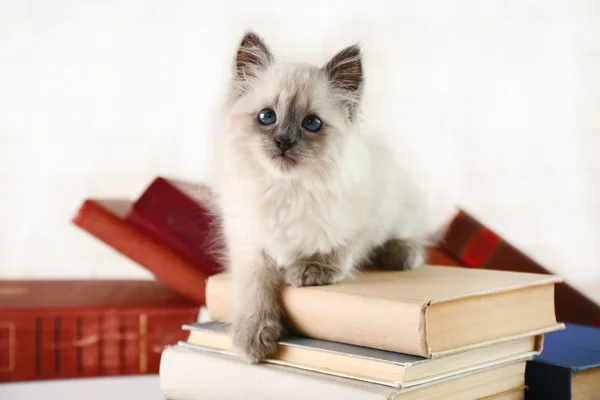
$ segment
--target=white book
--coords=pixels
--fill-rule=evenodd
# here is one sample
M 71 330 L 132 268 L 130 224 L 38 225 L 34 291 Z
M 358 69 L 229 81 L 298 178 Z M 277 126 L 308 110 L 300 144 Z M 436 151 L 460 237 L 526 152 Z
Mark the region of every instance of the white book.
M 166 399 L 171 400 L 229 399 L 260 400 L 396 400 L 478 400 L 482 399 L 505 400 L 524 400 L 524 383 L 525 362 L 514 362 L 483 371 L 463 375 L 407 389 L 402 389 L 309 371 L 271 364 L 250 365 L 234 357 L 189 348 L 177 345 L 168 347 L 163 351 L 160 368 L 160 384 Z

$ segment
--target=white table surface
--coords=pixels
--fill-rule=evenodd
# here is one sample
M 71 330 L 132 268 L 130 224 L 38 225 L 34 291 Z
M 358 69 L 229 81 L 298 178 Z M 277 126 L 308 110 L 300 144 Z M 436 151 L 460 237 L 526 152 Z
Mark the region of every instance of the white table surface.
M 11 383 L 0 383 L 0 400 L 120 400 L 164 400 L 160 389 L 158 375 L 149 375 L 145 376 L 138 376 L 61 380 Z

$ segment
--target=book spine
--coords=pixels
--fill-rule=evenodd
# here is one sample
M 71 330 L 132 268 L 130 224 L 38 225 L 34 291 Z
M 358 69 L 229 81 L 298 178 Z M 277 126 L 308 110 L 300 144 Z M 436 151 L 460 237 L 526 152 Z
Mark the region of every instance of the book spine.
M 198 308 L 177 310 L 129 309 L 117 311 L 113 310 L 73 310 L 60 313 L 22 310 L 2 311 L 0 319 L 0 382 L 42 380 L 87 377 L 150 374 L 159 373 L 160 354 L 165 347 L 186 339 L 186 334 L 180 329 L 183 324 L 197 322 Z
M 451 222 L 445 236 L 438 246 L 448 256 L 463 266 L 471 268 L 482 268 L 533 273 L 550 274 L 548 270 L 506 241 L 495 232 L 485 226 L 473 216 L 461 210 Z M 588 325 L 600 326 L 600 306 L 565 282 L 556 286 L 555 302 L 557 318 L 560 322 L 567 322 Z
M 187 261 L 178 256 L 167 248 L 136 229 L 92 200 L 86 200 L 72 220 L 74 224 L 122 254 L 149 270 L 164 284 L 188 299 L 200 305 L 205 303 L 205 285 L 208 275 L 196 268 Z
M 568 368 L 560 366 L 556 366 L 534 361 L 528 361 L 526 368 L 525 377 L 527 388 L 527 400 L 534 400 L 563 399 L 572 399 L 572 371 Z

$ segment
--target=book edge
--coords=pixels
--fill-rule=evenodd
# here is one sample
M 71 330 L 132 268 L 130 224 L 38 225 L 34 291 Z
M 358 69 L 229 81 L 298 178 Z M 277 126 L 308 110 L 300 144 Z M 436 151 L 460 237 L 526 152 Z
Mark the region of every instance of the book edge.
M 285 367 L 308 371 L 316 372 L 328 375 L 341 377 L 354 380 L 382 385 L 397 389 L 401 388 L 401 382 L 371 379 L 360 377 L 354 375 L 338 372 L 324 368 L 311 367 L 300 364 L 297 364 L 275 359 L 267 359 L 265 363 L 283 366 Z M 199 345 L 191 344 L 184 341 L 181 341 L 176 344 L 195 351 L 204 351 L 209 353 L 228 356 L 236 359 L 241 360 L 235 352 Z
M 403 301 L 430 305 L 459 300 L 482 296 L 510 292 L 528 288 L 548 285 L 552 284 L 553 285 L 564 282 L 563 278 L 557 275 L 531 274 L 532 275 L 540 275 L 540 279 L 528 283 L 516 284 L 500 288 L 488 290 L 484 290 L 456 296 L 443 297 L 435 299 L 419 298 L 404 298 Z M 212 275 L 209 279 L 216 281 L 228 281 L 230 277 L 228 272 L 223 272 Z M 454 268 L 463 270 L 466 268 L 460 267 L 456 267 L 433 265 L 427 265 L 428 267 L 443 268 L 443 269 Z M 525 273 L 510 271 L 497 271 L 500 272 L 523 274 Z
M 429 301 L 429 305 L 437 304 L 466 299 L 477 297 L 511 292 L 534 287 L 549 285 L 555 285 L 564 282 L 564 278 L 554 275 L 548 275 L 547 278 L 532 282 L 512 285 L 507 287 L 490 290 L 485 290 L 457 296 L 452 296 L 444 298 L 432 299 Z M 446 266 L 445 268 L 454 268 Z M 514 271 L 505 271 L 509 273 Z M 543 276 L 545 274 L 538 274 Z M 461 267 L 455 267 L 458 268 L 465 268 Z
M 179 344 L 176 344 L 164 349 L 161 358 L 160 381 L 164 395 L 166 383 L 172 383 L 171 380 L 174 372 L 173 357 L 178 357 L 182 361 L 185 356 L 189 361 L 194 355 L 194 353 L 203 352 L 208 357 L 213 359 L 218 358 L 223 359 L 223 363 L 217 367 L 222 371 L 222 367 L 228 363 L 235 363 L 236 367 L 247 368 L 249 373 L 256 373 L 267 376 L 272 375 L 277 370 L 279 374 L 284 372 L 297 376 L 304 381 L 308 381 L 320 380 L 322 384 L 336 387 L 338 388 L 343 387 L 350 391 L 379 397 L 368 397 L 371 398 L 387 398 L 392 399 L 399 394 L 398 389 L 391 387 L 368 382 L 345 378 L 333 375 L 324 375 L 314 371 L 297 369 L 279 365 L 266 363 L 257 365 L 250 365 L 236 357 L 225 354 L 219 354 L 201 349 L 195 350 L 186 347 Z M 184 373 L 189 376 L 188 372 Z
M 291 347 L 317 351 L 320 351 L 324 353 L 341 355 L 359 359 L 370 360 L 405 368 L 429 360 L 423 356 L 401 353 L 397 354 L 403 354 L 409 357 L 417 358 L 418 360 L 406 362 L 402 362 L 387 360 L 382 358 L 370 357 L 366 355 L 341 351 L 337 351 L 332 349 L 312 347 L 307 345 L 304 345 L 288 340 L 284 337 L 277 341 L 280 344 Z M 228 336 L 224 332 L 208 328 L 203 329 L 200 325 L 206 326 L 213 323 L 223 325 L 230 325 L 222 322 L 211 321 L 213 322 L 190 324 L 182 325 L 182 329 L 190 332 L 195 331 L 201 331 L 224 336 Z M 367 347 L 345 343 L 339 343 L 344 346 L 360 348 L 364 348 L 378 352 L 387 353 L 397 353 L 392 351 Z M 321 342 L 325 342 L 338 343 L 323 339 L 309 338 L 309 339 Z M 302 337 L 300 336 L 292 335 L 289 337 Z

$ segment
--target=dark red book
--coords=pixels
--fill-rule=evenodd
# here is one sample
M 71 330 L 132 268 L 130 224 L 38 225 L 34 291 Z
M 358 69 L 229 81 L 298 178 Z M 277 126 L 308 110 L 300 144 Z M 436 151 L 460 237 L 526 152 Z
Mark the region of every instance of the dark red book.
M 463 266 L 457 261 L 447 255 L 439 248 L 434 246 L 430 246 L 427 250 L 427 258 L 426 262 L 433 265 L 454 266 Z
M 186 339 L 186 335 L 180 330 L 183 324 L 196 322 L 200 307 L 157 281 L 51 280 L 31 281 L 0 281 L 0 382 L 143 374 L 158 374 L 161 354 L 164 347 Z
M 207 208 L 198 199 L 190 197 L 182 189 L 182 185 L 187 185 L 190 191 L 195 190 L 199 192 L 207 189 L 200 185 L 195 186 L 158 177 L 150 185 L 124 216 L 124 220 L 189 262 L 209 276 L 220 271 L 220 265 L 215 255 L 218 249 L 214 240 L 214 220 Z
M 450 223 L 443 239 L 439 244 L 437 249 L 430 249 L 430 259 L 440 261 L 439 265 L 449 265 L 453 262 L 469 268 L 483 268 L 534 273 L 551 274 L 551 272 L 518 249 L 464 210 L 460 210 Z M 555 303 L 557 317 L 560 322 L 600 326 L 600 306 L 567 283 L 561 283 L 556 286 Z M 448 259 L 441 258 L 439 253 L 445 255 Z
M 159 281 L 195 303 L 200 305 L 205 303 L 205 286 L 208 275 L 183 258 L 174 253 L 168 248 L 124 221 L 122 217 L 132 204 L 122 200 L 86 200 L 82 205 L 73 219 L 73 223 L 123 255 L 136 262 L 154 274 Z

